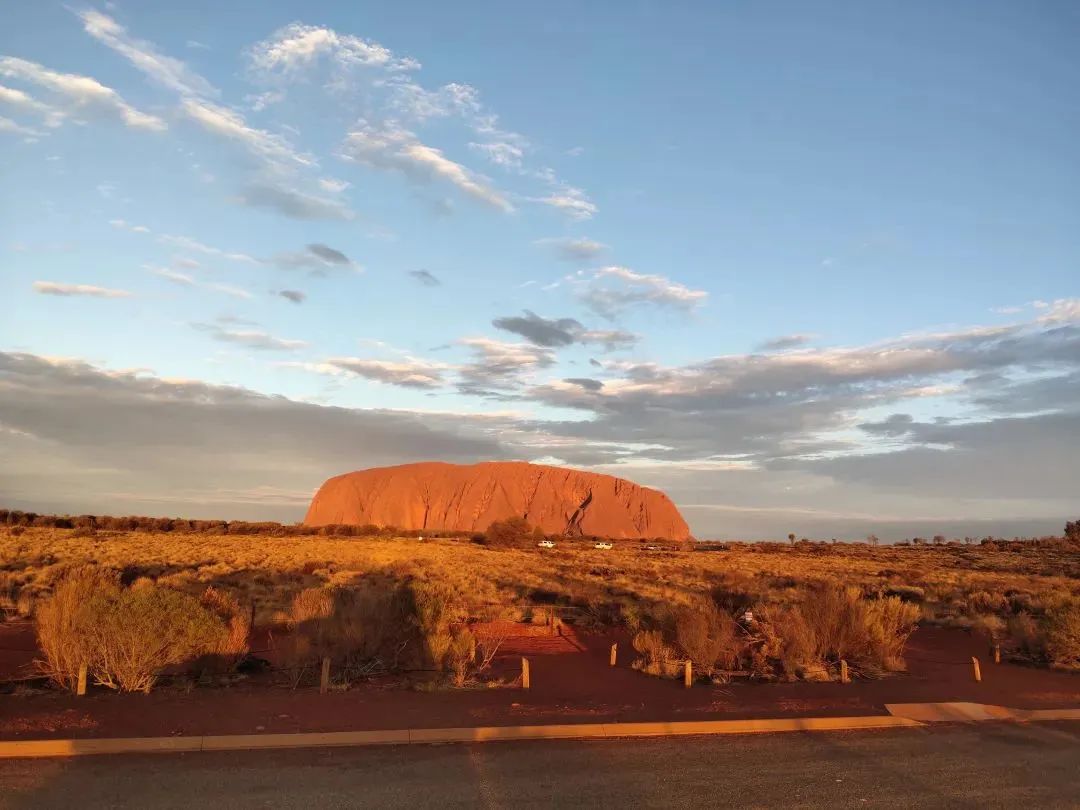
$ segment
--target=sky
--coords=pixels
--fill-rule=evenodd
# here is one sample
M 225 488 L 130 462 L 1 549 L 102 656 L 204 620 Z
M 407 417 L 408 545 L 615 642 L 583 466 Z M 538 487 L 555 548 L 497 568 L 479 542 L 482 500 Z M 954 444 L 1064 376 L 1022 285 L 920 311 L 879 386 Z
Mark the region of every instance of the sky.
M 668 492 L 700 538 L 980 536 L 1053 533 L 1080 514 L 1080 5 L 1066 2 L 550 2 L 134 2 L 0 2 L 0 507 L 50 511 L 298 521 L 321 481 L 348 470 L 423 460 L 521 459 L 612 473 Z

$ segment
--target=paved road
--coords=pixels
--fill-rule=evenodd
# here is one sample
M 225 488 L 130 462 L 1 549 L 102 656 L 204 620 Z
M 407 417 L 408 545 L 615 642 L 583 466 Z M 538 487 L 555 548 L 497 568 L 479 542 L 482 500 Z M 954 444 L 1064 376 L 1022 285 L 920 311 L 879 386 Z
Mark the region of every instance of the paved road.
M 0 808 L 134 807 L 142 808 L 257 807 L 317 808 L 362 807 L 454 808 L 459 807 L 512 808 L 534 806 L 639 808 L 704 807 L 1080 807 L 1080 723 L 1027 725 L 991 724 L 851 733 L 801 734 L 583 742 L 538 742 L 414 747 L 78 758 L 74 760 L 0 761 Z

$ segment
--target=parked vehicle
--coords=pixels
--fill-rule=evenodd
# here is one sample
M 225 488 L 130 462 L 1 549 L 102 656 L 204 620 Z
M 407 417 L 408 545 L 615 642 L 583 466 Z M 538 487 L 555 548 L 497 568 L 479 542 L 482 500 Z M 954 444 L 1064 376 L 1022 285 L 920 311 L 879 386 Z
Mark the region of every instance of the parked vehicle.
M 594 546 L 595 549 L 604 550 L 609 550 L 613 548 L 613 544 L 609 542 L 597 542 Z
M 555 542 L 548 540 L 543 540 L 538 543 L 538 547 L 548 549 L 555 548 Z

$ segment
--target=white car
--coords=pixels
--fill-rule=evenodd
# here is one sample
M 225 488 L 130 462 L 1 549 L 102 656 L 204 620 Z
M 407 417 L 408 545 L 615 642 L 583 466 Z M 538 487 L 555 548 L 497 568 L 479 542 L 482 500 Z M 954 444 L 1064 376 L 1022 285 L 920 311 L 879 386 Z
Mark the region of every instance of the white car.
M 555 542 L 548 540 L 543 540 L 538 543 L 538 547 L 548 549 L 555 548 Z
M 613 548 L 613 544 L 609 542 L 597 542 L 594 546 L 595 549 L 604 550 L 609 550 Z

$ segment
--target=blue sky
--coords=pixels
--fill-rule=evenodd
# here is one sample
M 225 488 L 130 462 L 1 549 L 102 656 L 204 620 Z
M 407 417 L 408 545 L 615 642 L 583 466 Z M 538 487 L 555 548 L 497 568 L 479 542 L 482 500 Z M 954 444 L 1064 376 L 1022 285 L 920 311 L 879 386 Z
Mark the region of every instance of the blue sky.
M 0 451 L 18 463 L 0 473 L 0 500 L 22 508 L 296 519 L 321 479 L 347 469 L 422 459 L 520 458 L 599 469 L 667 489 L 700 536 L 828 535 L 1049 531 L 1074 511 L 1080 428 L 1080 161 L 1077 156 L 1080 10 L 1068 3 L 929 3 L 549 3 L 536 5 L 306 2 L 70 5 L 7 3 L 0 46 L 0 288 L 8 305 L 0 330 Z M 275 433 L 253 432 L 265 416 Z

